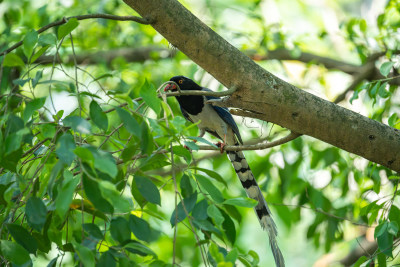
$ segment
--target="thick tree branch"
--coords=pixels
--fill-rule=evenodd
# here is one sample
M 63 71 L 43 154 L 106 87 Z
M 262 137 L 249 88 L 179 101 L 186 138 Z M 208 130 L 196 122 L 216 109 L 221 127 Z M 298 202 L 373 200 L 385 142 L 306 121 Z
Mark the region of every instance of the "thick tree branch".
M 203 23 L 176 0 L 123 0 L 141 15 L 152 19 L 151 25 L 173 45 L 179 49 L 228 88 L 235 87 L 239 89 L 224 103 L 230 106 L 244 110 L 251 111 L 253 115 L 265 121 L 273 122 L 298 133 L 309 135 L 328 143 L 400 172 L 400 132 L 395 129 L 327 101 L 301 90 L 266 71 L 249 58 L 227 42 Z

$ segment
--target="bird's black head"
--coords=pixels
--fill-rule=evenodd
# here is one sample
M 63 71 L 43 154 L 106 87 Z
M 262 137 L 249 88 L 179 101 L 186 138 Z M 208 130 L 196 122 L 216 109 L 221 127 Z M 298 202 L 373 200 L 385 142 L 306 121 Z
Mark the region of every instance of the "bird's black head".
M 171 78 L 170 81 L 172 81 L 179 85 L 179 88 L 182 90 L 201 90 L 201 87 L 192 80 L 184 76 L 175 76 Z M 178 90 L 176 86 L 177 85 L 170 83 L 172 84 L 168 84 L 164 89 L 164 91 L 176 91 Z

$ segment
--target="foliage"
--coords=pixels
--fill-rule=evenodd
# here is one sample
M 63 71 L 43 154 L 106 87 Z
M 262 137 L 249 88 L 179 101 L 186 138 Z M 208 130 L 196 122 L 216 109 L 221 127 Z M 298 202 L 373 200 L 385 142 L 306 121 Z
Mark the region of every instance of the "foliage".
M 119 15 L 127 15 L 133 13 L 119 1 L 73 1 L 69 4 L 53 1 L 43 5 L 28 1 L 5 0 L 0 5 L 7 8 L 0 22 L 0 53 L 22 39 L 22 46 L 0 58 L 0 249 L 1 265 L 28 266 L 32 264 L 102 266 L 168 266 L 175 263 L 199 266 L 265 265 L 273 261 L 268 251 L 267 235 L 260 230 L 252 210 L 254 203 L 246 197 L 225 155 L 199 151 L 190 136 L 197 136 L 196 127 L 184 120 L 174 99 L 162 100 L 157 97 L 157 88 L 172 76 L 182 74 L 207 84 L 210 78 L 184 55 L 170 48 L 171 56 L 166 58 L 156 48 L 145 61 L 131 62 L 122 55 L 112 59 L 100 58 L 94 65 L 77 64 L 76 59 L 81 55 L 118 48 L 167 47 L 167 43 L 151 27 L 135 23 L 106 20 L 79 21 L 74 19 L 40 34 L 35 30 L 65 16 L 101 12 Z M 372 226 L 378 249 L 372 255 L 359 257 L 356 266 L 373 260 L 383 266 L 395 258 L 398 248 L 400 217 L 397 188 L 399 179 L 392 171 L 320 142 L 304 137 L 267 151 L 246 153 L 253 171 L 266 195 L 278 222 L 283 253 L 289 264 L 297 261 L 290 249 L 292 243 L 307 244 L 303 252 L 310 258 L 306 265 L 317 259 L 313 251 L 318 255 L 339 250 L 339 256 L 344 256 Z M 365 19 L 354 16 L 343 21 L 341 30 L 350 48 L 351 61 L 365 63 L 373 53 L 384 51 L 379 67 L 380 79 L 368 79 L 357 87 L 349 102 L 361 105 L 372 118 L 400 130 L 398 87 L 393 81 L 398 68 L 398 28 L 400 21 L 400 5 L 395 1 L 389 1 L 377 20 L 375 30 Z M 277 48 L 289 49 L 294 56 L 306 50 L 330 55 L 333 44 L 324 28 L 320 26 L 317 40 L 310 41 L 285 30 L 286 25 L 268 23 L 263 13 L 262 1 L 202 1 L 201 5 L 187 1 L 188 5 L 206 10 L 217 32 L 230 32 L 224 37 L 245 52 L 253 50 L 260 55 Z M 327 95 L 329 72 L 321 65 L 307 64 L 301 79 L 292 81 Z M 275 138 L 284 134 L 284 129 L 247 120 L 241 130 L 246 139 Z M 289 79 L 293 78 L 281 62 L 262 61 L 261 65 Z M 294 5 L 306 15 L 315 13 L 299 1 Z M 299 241 L 290 236 L 300 229 L 304 230 Z M 51 63 L 41 63 L 40 58 L 46 55 L 51 57 Z M 232 15 L 241 19 L 243 27 L 232 22 Z M 318 68 L 318 78 L 314 79 L 314 69 Z M 198 142 L 209 143 L 206 139 L 196 138 Z M 252 242 L 246 236 L 261 240 Z M 372 48 L 369 44 L 372 39 L 376 45 Z

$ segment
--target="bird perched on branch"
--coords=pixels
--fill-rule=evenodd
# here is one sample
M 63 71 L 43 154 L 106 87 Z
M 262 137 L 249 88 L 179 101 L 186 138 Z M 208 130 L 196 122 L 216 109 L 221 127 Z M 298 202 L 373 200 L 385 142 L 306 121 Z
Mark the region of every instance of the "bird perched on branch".
M 225 145 L 238 145 L 243 143 L 237 126 L 233 118 L 228 109 L 211 105 L 206 101 L 213 100 L 218 100 L 218 97 L 194 95 L 175 96 L 179 103 L 182 114 L 188 120 L 193 123 L 200 121 L 198 125 L 202 137 L 206 131 L 221 140 L 219 144 L 222 152 Z M 242 151 L 227 151 L 227 154 L 249 198 L 255 199 L 258 203 L 254 208 L 257 216 L 262 228 L 268 232 L 270 244 L 276 265 L 279 267 L 284 266 L 284 259 L 276 241 L 277 233 L 276 226 L 271 216 L 271 213 L 259 187 Z M 192 90 L 211 91 L 211 90 L 200 86 L 190 79 L 184 76 L 175 76 L 170 79 L 173 83 L 168 84 L 163 91 L 178 91 L 177 84 L 182 91 Z

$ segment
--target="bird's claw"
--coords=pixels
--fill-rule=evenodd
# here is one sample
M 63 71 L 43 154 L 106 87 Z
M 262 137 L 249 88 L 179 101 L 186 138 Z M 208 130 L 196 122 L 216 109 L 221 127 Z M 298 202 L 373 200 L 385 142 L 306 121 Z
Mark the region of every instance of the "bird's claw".
M 219 141 L 216 145 L 220 148 L 221 155 L 224 151 L 224 147 L 226 146 L 226 143 L 220 142 Z

